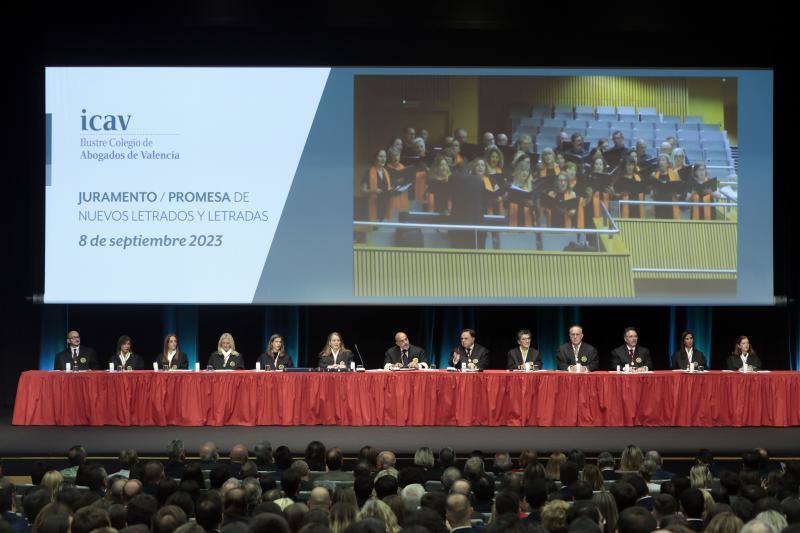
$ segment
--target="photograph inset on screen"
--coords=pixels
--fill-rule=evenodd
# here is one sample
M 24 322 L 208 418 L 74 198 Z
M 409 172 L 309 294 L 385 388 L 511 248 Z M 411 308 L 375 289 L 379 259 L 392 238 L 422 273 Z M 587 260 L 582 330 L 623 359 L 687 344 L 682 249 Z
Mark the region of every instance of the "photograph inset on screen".
M 729 78 L 586 76 L 364 76 L 355 77 L 354 158 L 354 295 L 369 297 L 537 298 L 569 299 L 582 298 L 736 297 L 737 286 L 737 79 Z

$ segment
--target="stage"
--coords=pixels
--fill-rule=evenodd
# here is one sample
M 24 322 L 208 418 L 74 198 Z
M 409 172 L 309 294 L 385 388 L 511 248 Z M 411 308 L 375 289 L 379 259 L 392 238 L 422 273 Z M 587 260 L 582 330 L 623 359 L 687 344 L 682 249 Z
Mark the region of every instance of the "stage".
M 316 426 L 206 427 L 86 427 L 12 426 L 10 409 L 0 412 L 0 457 L 52 457 L 76 444 L 84 445 L 91 455 L 115 456 L 121 448 L 134 448 L 142 455 L 164 456 L 167 444 L 173 439 L 182 439 L 189 454 L 194 456 L 202 442 L 214 441 L 224 453 L 237 443 L 243 443 L 251 447 L 260 440 L 268 440 L 273 446 L 286 445 L 296 454 L 301 454 L 310 440 L 320 440 L 328 446 L 338 446 L 351 455 L 367 444 L 380 449 L 391 449 L 400 454 L 413 453 L 419 446 L 428 446 L 435 450 L 445 446 L 453 447 L 460 455 L 478 448 L 488 453 L 502 449 L 517 453 L 524 448 L 534 448 L 540 453 L 578 448 L 590 453 L 607 450 L 617 455 L 626 444 L 633 443 L 644 449 L 658 449 L 662 454 L 679 455 L 693 455 L 699 448 L 709 447 L 718 455 L 739 457 L 743 451 L 756 447 L 766 447 L 774 455 L 800 455 L 800 427 L 784 428 L 685 428 L 665 427 L 659 428 L 555 427 L 377 427 Z

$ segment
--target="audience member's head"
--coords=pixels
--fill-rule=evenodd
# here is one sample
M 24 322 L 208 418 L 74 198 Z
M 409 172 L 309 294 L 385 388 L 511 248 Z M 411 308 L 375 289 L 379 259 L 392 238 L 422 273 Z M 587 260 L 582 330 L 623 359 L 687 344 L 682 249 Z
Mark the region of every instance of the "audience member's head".
M 362 507 L 357 516 L 357 521 L 360 522 L 366 519 L 372 518 L 383 524 L 383 531 L 397 531 L 399 528 L 396 517 L 389 506 L 379 499 L 369 499 Z
M 108 513 L 105 509 L 91 505 L 82 508 L 75 512 L 71 526 L 72 533 L 89 533 L 93 530 L 104 527 L 110 527 L 111 525 Z
M 378 454 L 376 461 L 376 467 L 378 470 L 382 470 L 390 468 L 394 468 L 396 463 L 396 458 L 395 454 L 391 451 L 383 451 Z
M 303 524 L 303 519 L 308 510 L 307 506 L 302 503 L 293 503 L 284 508 L 283 512 L 288 523 L 291 531 L 295 533 L 300 530 Z
M 253 517 L 248 526 L 248 533 L 290 533 L 290 527 L 288 521 L 284 517 L 279 514 L 269 513 L 262 513 Z
M 201 496 L 198 500 L 195 507 L 195 516 L 196 522 L 200 525 L 207 531 L 219 529 L 223 519 L 223 502 L 219 494 L 213 491 L 209 492 Z
M 214 462 L 218 461 L 219 457 L 219 452 L 217 447 L 215 443 L 211 442 L 207 442 L 200 446 L 198 453 L 201 462 Z
M 318 486 L 311 490 L 307 503 L 309 510 L 321 509 L 327 512 L 331 506 L 331 497 L 327 488 Z
M 153 520 L 151 529 L 152 533 L 172 533 L 179 527 L 187 523 L 188 519 L 187 515 L 180 507 L 173 505 L 166 505 L 158 510 Z
M 444 491 L 449 492 L 454 482 L 462 478 L 461 471 L 456 468 L 457 467 L 450 467 L 446 468 L 443 472 L 440 480 Z
M 624 510 L 620 513 L 618 527 L 619 533 L 649 533 L 657 529 L 658 525 L 652 514 L 642 507 L 637 506 L 633 506 Z
M 451 529 L 461 527 L 470 526 L 473 509 L 468 498 L 462 494 L 452 494 L 447 497 L 446 504 L 446 517 Z
M 343 466 L 343 455 L 341 449 L 337 447 L 335 447 L 327 450 L 325 458 L 325 463 L 328 471 L 338 471 L 342 470 Z
M 695 488 L 689 488 L 682 492 L 679 498 L 685 517 L 692 519 L 698 519 L 702 518 L 705 505 L 705 501 L 702 490 Z
M 127 505 L 127 522 L 128 526 L 139 524 L 145 525 L 149 527 L 153 517 L 156 513 L 158 509 L 158 502 L 154 496 L 147 494 L 139 494 L 130 499 Z
M 551 533 L 562 533 L 567 531 L 567 513 L 570 507 L 568 503 L 562 500 L 552 500 L 544 505 L 541 512 L 541 524 Z
M 86 462 L 87 454 L 86 450 L 82 445 L 78 445 L 71 447 L 68 451 L 67 456 L 68 464 L 72 467 L 80 466 Z
M 391 494 L 397 494 L 399 486 L 396 478 L 392 476 L 388 475 L 376 479 L 374 486 L 376 497 L 380 500 Z
M 631 484 L 624 481 L 618 481 L 611 486 L 609 490 L 617 505 L 618 512 L 621 514 L 624 510 L 636 504 L 638 498 L 636 490 Z
M 49 491 L 43 488 L 29 490 L 23 497 L 23 507 L 25 516 L 29 524 L 33 524 L 38 514 L 42 508 L 51 502 L 51 497 Z

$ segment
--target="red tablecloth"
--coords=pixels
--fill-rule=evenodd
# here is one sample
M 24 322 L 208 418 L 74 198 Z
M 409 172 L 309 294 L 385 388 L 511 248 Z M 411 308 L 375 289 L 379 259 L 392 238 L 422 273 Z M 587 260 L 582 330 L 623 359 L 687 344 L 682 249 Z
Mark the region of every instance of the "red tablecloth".
M 690 374 L 665 371 L 636 375 L 601 372 L 579 375 L 560 372 L 515 373 L 500 371 L 467 374 L 438 371 L 345 373 L 221 372 L 85 372 L 75 373 L 32 371 L 21 375 L 14 410 L 13 425 L 223 426 L 230 425 L 459 426 L 800 426 L 800 372 L 779 372 L 748 374 L 717 372 Z

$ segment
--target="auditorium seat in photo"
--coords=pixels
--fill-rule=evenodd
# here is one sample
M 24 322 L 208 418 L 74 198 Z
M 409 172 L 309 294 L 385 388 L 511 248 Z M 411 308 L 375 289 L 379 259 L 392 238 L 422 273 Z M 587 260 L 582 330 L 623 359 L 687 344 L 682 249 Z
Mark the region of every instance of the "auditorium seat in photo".
M 565 119 L 561 118 L 545 118 L 542 123 L 542 127 L 547 128 L 559 128 L 559 129 L 564 127 Z
M 704 141 L 725 141 L 725 132 L 721 131 L 706 130 L 699 133 L 700 139 Z
M 573 119 L 571 120 L 565 120 L 564 126 L 566 130 L 571 130 L 575 129 L 579 130 L 587 128 L 587 120 L 579 120 Z
M 675 124 L 671 123 L 658 123 L 654 124 L 655 131 L 664 132 L 670 135 L 675 135 L 676 131 Z
M 687 131 L 678 131 L 676 136 L 680 141 L 686 140 L 700 141 L 700 136 L 699 132 Z

